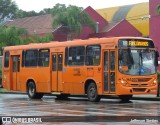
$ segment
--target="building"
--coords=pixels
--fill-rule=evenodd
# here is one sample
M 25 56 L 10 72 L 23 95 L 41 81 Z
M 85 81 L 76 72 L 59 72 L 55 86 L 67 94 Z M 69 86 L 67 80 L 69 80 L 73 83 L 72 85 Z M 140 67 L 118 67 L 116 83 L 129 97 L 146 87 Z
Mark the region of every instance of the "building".
M 152 38 L 155 42 L 156 46 L 160 49 L 159 41 L 160 37 L 159 29 L 160 25 L 160 14 L 156 13 L 158 9 L 160 13 L 160 0 L 150 0 L 148 4 L 148 2 L 130 5 L 115 7 L 110 8 L 106 8 L 95 10 L 91 7 L 87 7 L 84 11 L 89 14 L 92 19 L 96 22 L 97 22 L 97 27 L 96 31 L 94 31 L 88 26 L 83 26 L 82 30 L 82 34 L 78 37 L 76 38 L 81 39 L 86 39 L 92 37 L 103 37 L 124 36 L 137 36 L 148 37 Z M 14 26 L 19 28 L 23 28 L 27 29 L 30 35 L 36 34 L 42 36 L 49 33 L 53 33 L 55 42 L 56 41 L 64 41 L 68 40 L 68 38 L 67 33 L 66 33 L 64 28 L 60 26 L 53 30 L 52 27 L 52 23 L 53 19 L 51 15 L 50 14 L 46 15 L 32 17 L 29 17 L 20 19 L 16 19 L 12 21 L 5 23 L 6 26 Z
M 42 36 L 49 33 L 52 33 L 52 22 L 53 20 L 51 15 L 49 14 L 45 15 L 31 17 L 21 18 L 13 20 L 11 20 L 5 23 L 4 25 L 9 26 L 14 26 L 18 28 L 23 28 L 27 30 L 29 34 L 29 36 L 32 35 L 37 35 Z
M 83 10 L 90 15 L 91 19 L 97 22 L 97 27 L 96 32 L 92 30 L 89 26 L 83 26 L 82 29 L 82 34 L 78 37 L 76 38 L 81 39 L 86 39 L 90 37 L 102 37 L 123 36 L 138 36 L 149 37 L 149 18 L 145 18 L 149 15 L 149 3 L 139 3 L 141 4 L 137 4 L 124 6 L 117 7 L 107 8 L 95 10 L 91 7 L 90 6 Z M 49 33 L 53 33 L 55 42 L 56 41 L 65 41 L 69 39 L 65 31 L 65 28 L 61 26 L 56 28 L 57 29 L 52 29 L 52 23 L 53 19 L 51 15 L 50 14 L 46 15 L 16 19 L 12 21 L 9 21 L 4 24 L 7 26 L 14 26 L 18 28 L 23 28 L 29 31 L 29 35 L 37 34 L 36 35 L 42 36 Z

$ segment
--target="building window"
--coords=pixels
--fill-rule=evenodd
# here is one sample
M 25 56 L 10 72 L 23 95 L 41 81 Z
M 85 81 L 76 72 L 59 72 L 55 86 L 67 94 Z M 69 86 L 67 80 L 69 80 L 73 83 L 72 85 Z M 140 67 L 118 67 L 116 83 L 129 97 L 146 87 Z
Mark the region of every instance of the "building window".
M 38 58 L 38 50 L 27 50 L 25 53 L 25 66 L 28 67 L 32 67 L 37 66 Z
M 41 49 L 40 48 L 39 53 L 38 66 L 44 67 L 48 67 L 49 65 L 49 61 L 50 53 L 49 49 Z
M 5 52 L 5 57 L 4 66 L 5 68 L 9 67 L 9 62 L 10 54 L 7 50 L 7 52 Z
M 76 65 L 74 66 L 79 65 L 84 65 L 84 59 L 85 47 L 84 46 L 80 46 L 78 47 L 70 47 L 69 50 L 68 64 L 72 66 L 73 66 Z
M 91 46 L 87 46 L 86 51 L 86 65 L 90 66 L 94 65 L 92 66 L 96 66 L 100 64 L 101 49 L 100 45 L 89 45 Z

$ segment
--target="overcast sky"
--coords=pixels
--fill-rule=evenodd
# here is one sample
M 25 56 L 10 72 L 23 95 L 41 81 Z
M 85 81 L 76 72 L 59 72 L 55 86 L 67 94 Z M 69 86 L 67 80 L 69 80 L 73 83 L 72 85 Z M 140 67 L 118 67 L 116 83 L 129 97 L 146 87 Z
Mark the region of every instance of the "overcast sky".
M 70 5 L 74 5 L 85 8 L 88 6 L 90 6 L 95 9 L 106 8 L 110 7 L 126 5 L 131 4 L 146 2 L 149 2 L 149 0 L 12 0 L 15 1 L 19 8 L 23 10 L 28 11 L 34 10 L 34 11 L 38 12 L 44 9 L 45 8 L 52 8 L 55 4 L 59 3 L 62 4 L 66 4 L 67 6 Z

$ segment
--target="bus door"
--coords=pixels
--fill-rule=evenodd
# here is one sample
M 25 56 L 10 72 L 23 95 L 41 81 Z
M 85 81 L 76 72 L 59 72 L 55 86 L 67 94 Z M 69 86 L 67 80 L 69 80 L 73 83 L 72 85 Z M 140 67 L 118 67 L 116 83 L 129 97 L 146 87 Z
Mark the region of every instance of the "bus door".
M 19 78 L 20 66 L 20 56 L 19 55 L 10 56 L 12 57 L 12 66 L 11 64 L 12 68 L 11 66 L 12 72 L 12 81 L 11 79 L 12 83 L 11 81 L 13 89 L 14 90 L 20 90 L 20 83 L 18 82 Z
M 114 50 L 107 50 L 109 51 L 104 51 L 103 54 L 103 60 L 104 58 L 103 67 L 104 67 L 103 70 L 103 77 L 104 89 L 104 93 L 115 93 L 115 74 L 116 76 L 115 71 L 115 55 L 116 57 L 115 52 Z
M 62 76 L 63 62 L 63 53 L 52 53 L 52 75 L 51 73 L 52 80 L 51 78 L 52 82 L 52 91 L 59 92 L 63 91 L 62 82 Z

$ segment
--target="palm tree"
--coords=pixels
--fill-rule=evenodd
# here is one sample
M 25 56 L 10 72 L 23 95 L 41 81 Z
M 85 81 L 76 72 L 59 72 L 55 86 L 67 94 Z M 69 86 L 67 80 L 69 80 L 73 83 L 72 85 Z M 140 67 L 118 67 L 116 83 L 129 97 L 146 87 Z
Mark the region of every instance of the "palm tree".
M 60 26 L 61 26 L 70 38 L 71 40 L 78 36 L 78 34 L 79 36 L 82 30 L 82 25 L 89 25 L 94 31 L 95 29 L 95 22 L 91 20 L 91 19 L 88 14 L 83 11 L 83 8 L 75 6 L 70 5 L 67 7 L 63 4 L 56 4 L 56 7 L 55 5 L 52 12 L 53 18 L 53 23 L 52 25 L 54 29 L 55 29 Z

